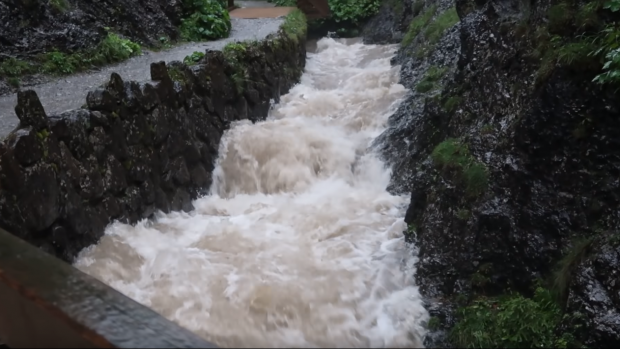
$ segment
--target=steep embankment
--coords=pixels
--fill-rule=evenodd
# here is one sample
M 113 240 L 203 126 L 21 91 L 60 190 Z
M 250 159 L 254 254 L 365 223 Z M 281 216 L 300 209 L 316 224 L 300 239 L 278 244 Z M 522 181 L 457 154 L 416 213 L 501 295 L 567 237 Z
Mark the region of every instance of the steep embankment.
M 179 40 L 194 41 L 212 40 L 228 36 L 231 28 L 225 0 L 146 0 L 142 1 L 120 0 L 0 0 L 0 95 L 23 84 L 29 85 L 41 80 L 39 74 L 52 75 L 66 75 L 125 60 L 140 53 L 141 47 L 158 48 Z
M 434 318 L 428 324 L 435 332 L 428 344 L 443 343 L 450 328 L 450 343 L 462 346 L 570 346 L 582 342 L 589 346 L 614 347 L 620 344 L 620 239 L 618 234 L 620 189 L 618 181 L 620 166 L 616 146 L 620 131 L 619 100 L 613 84 L 602 85 L 591 81 L 602 72 L 605 54 L 617 46 L 617 2 L 520 1 L 514 0 L 478 1 L 387 1 L 365 29 L 366 42 L 403 42 L 395 63 L 402 64 L 402 83 L 412 89 L 409 98 L 391 118 L 389 128 L 376 144 L 394 171 L 391 189 L 400 192 L 412 192 L 407 218 L 409 238 L 419 246 L 417 278 Z
M 300 78 L 305 62 L 305 45 L 306 25 L 304 15 L 297 10 L 288 15 L 278 34 L 268 36 L 266 40 L 229 44 L 221 51 L 209 51 L 197 65 L 188 66 L 180 62 L 151 64 L 151 81 L 123 81 L 122 77 L 114 73 L 106 85 L 88 93 L 85 108 L 47 116 L 35 92 L 31 90 L 19 92 L 16 112 L 20 120 L 20 128 L 11 133 L 0 145 L 0 227 L 69 262 L 83 247 L 96 243 L 103 233 L 105 226 L 113 220 L 133 223 L 159 210 L 166 212 L 193 209 L 191 200 L 207 190 L 211 183 L 211 175 L 222 135 L 232 121 L 248 119 L 255 121 L 266 117 L 272 100 L 277 100 Z

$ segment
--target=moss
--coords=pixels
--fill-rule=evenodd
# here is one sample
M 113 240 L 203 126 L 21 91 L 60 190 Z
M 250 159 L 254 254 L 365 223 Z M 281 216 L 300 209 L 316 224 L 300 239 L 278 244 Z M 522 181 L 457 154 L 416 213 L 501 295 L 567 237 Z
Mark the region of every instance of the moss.
M 20 86 L 20 82 L 18 78 L 14 77 L 11 77 L 7 79 L 7 83 L 11 86 L 15 88 L 18 88 Z
M 421 93 L 425 93 L 435 89 L 437 87 L 436 83 L 441 79 L 447 70 L 447 68 L 440 68 L 436 66 L 432 66 L 426 71 L 425 75 L 421 81 L 416 85 L 416 91 Z
M 183 83 L 186 81 L 186 77 L 183 71 L 182 71 L 177 67 L 168 67 L 168 73 L 171 79 L 178 82 Z
M 551 32 L 560 33 L 566 30 L 570 25 L 573 18 L 573 11 L 569 4 L 565 2 L 562 2 L 557 4 L 550 7 L 548 11 L 549 29 Z
M 415 16 L 419 15 L 423 8 L 425 4 L 425 1 L 423 0 L 417 0 L 413 3 L 412 10 L 414 16 Z M 397 1 L 403 1 L 401 0 L 394 0 Z
M 435 330 L 439 329 L 439 328 L 441 324 L 440 319 L 436 317 L 430 317 L 427 324 L 427 328 L 432 331 Z
M 67 0 L 50 0 L 49 4 L 50 4 L 52 8 L 59 12 L 64 12 L 69 8 L 69 4 Z
M 553 279 L 553 284 L 556 295 L 563 303 L 566 300 L 567 292 L 574 268 L 583 260 L 588 256 L 594 239 L 590 237 L 586 238 L 579 238 L 573 241 L 570 248 L 566 252 L 564 256 L 558 263 Z
M 471 213 L 469 210 L 465 209 L 460 209 L 456 212 L 456 215 L 459 219 L 463 220 L 467 220 L 471 217 Z
M 451 96 L 444 102 L 443 107 L 444 111 L 451 113 L 455 112 L 458 106 L 462 101 L 462 98 L 454 96 Z
M 442 170 L 456 173 L 458 178 L 464 185 L 466 194 L 473 197 L 479 196 L 485 192 L 488 185 L 488 176 L 486 167 L 471 156 L 467 146 L 456 139 L 451 138 L 437 145 L 431 154 L 434 163 Z
M 557 62 L 562 66 L 576 68 L 582 70 L 595 65 L 600 66 L 599 59 L 589 54 L 597 48 L 591 41 L 585 40 L 581 40 L 577 42 L 568 43 L 559 47 L 557 50 Z
M 437 10 L 437 5 L 432 5 L 419 15 L 414 18 L 410 23 L 407 32 L 403 38 L 402 42 L 402 46 L 407 46 L 412 43 L 415 37 L 428 25 L 435 14 Z
M 450 28 L 454 25 L 459 22 L 459 18 L 455 7 L 452 7 L 444 12 L 437 16 L 436 19 L 429 24 L 424 33 L 425 38 L 432 43 L 437 43 L 441 38 L 446 30 Z
M 306 34 L 307 30 L 307 21 L 305 16 L 303 12 L 299 9 L 295 9 L 286 16 L 283 24 L 281 28 L 290 38 L 296 41 L 302 36 Z
M 480 130 L 480 134 L 481 133 L 484 135 L 488 134 L 493 132 L 493 125 L 489 124 L 485 124 Z

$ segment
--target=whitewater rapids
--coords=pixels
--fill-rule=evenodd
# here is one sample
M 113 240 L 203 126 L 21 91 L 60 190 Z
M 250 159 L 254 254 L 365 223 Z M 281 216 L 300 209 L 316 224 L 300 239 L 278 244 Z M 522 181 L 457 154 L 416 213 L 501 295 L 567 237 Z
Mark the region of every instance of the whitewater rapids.
M 274 106 L 267 120 L 256 124 L 246 121 L 235 123 L 222 139 L 210 195 L 197 199 L 192 213 L 159 214 L 154 220 L 140 222 L 134 226 L 112 223 L 99 243 L 82 251 L 74 266 L 222 347 L 421 347 L 428 315 L 414 282 L 415 247 L 405 245 L 403 216 L 409 199 L 386 192 L 391 173 L 369 148 L 372 140 L 382 132 L 389 117 L 404 97 L 406 89 L 398 83 L 399 67 L 389 65 L 397 46 L 364 45 L 358 42 L 325 38 L 317 42 L 315 52 L 309 53 L 306 68 L 300 82 Z

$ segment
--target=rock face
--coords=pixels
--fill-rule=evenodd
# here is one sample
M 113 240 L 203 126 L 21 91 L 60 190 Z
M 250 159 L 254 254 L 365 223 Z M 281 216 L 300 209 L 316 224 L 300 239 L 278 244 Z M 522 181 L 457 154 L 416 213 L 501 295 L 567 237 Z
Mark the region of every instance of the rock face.
M 140 43 L 149 45 L 158 44 L 160 36 L 176 40 L 180 33 L 176 27 L 180 24 L 181 12 L 181 0 L 54 0 L 0 0 L 0 56 L 25 58 L 54 49 L 65 52 L 94 47 L 107 35 L 106 28 L 110 29 Z
M 16 111 L 21 125 L 0 144 L 0 227 L 67 261 L 71 261 L 80 250 L 98 240 L 107 224 L 114 220 L 132 223 L 149 216 L 156 211 L 193 210 L 191 200 L 208 191 L 221 136 L 233 121 L 245 119 L 256 121 L 266 118 L 272 100 L 277 100 L 300 78 L 305 62 L 305 37 L 292 37 L 282 31 L 250 46 L 230 60 L 221 51 L 208 51 L 203 61 L 194 66 L 187 66 L 179 62 L 155 63 L 151 66 L 151 82 L 124 81 L 118 74 L 113 74 L 106 86 L 88 93 L 86 108 L 47 117 L 34 91 L 20 91 Z M 234 78 L 239 68 L 245 71 L 245 82 Z
M 600 231 L 617 231 L 620 215 L 617 209 L 620 198 L 620 162 L 615 145 L 620 137 L 620 101 L 612 88 L 605 88 L 591 82 L 596 72 L 586 66 L 574 67 L 557 64 L 541 79 L 541 60 L 533 55 L 537 42 L 535 31 L 547 23 L 547 11 L 552 4 L 547 0 L 528 2 L 513 0 L 468 1 L 428 0 L 421 11 L 437 5 L 437 14 L 455 5 L 460 22 L 445 31 L 438 42 L 430 47 L 422 32 L 402 48 L 393 63 L 402 64 L 401 83 L 413 90 L 390 120 L 388 128 L 375 145 L 393 169 L 391 191 L 412 194 L 405 221 L 417 231 L 410 239 L 416 242 L 420 252 L 416 278 L 433 314 L 441 319 L 447 329 L 452 323 L 451 309 L 457 296 L 482 291 L 488 295 L 499 294 L 510 288 L 527 294 L 536 278 L 548 278 L 565 249 L 570 249 L 575 236 L 601 238 Z M 585 312 L 584 327 L 580 340 L 589 346 L 614 347 L 620 343 L 618 246 L 600 242 L 593 244 L 588 256 L 579 262 L 572 272 L 567 307 Z M 412 0 L 395 7 L 394 1 L 386 1 L 380 13 L 365 30 L 366 42 L 395 43 L 404 36 L 416 5 Z M 451 138 L 458 139 L 462 156 L 486 169 L 480 180 L 482 190 L 472 195 L 467 188 L 467 178 L 457 174 L 464 166 L 440 167 L 431 154 L 436 147 Z M 421 93 L 419 86 L 433 66 L 443 68 L 445 72 L 432 88 Z M 484 273 L 484 285 L 472 280 Z

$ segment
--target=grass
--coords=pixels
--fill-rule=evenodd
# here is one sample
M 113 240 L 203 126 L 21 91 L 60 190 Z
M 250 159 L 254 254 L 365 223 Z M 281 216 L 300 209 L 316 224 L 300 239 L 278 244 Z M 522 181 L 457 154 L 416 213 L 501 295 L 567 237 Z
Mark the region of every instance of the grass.
M 457 316 L 458 321 L 450 333 L 450 338 L 456 347 L 469 348 L 532 348 L 537 347 L 560 348 L 566 348 L 574 342 L 573 336 L 566 332 L 556 331 L 562 319 L 562 311 L 554 300 L 551 291 L 538 286 L 533 297 L 527 298 L 517 294 L 512 294 L 491 298 L 483 297 L 460 309 Z
M 463 183 L 465 191 L 469 196 L 474 197 L 478 196 L 485 192 L 488 186 L 488 175 L 486 167 L 475 159 L 470 153 L 468 147 L 456 139 L 450 138 L 441 143 L 436 146 L 431 154 L 431 157 L 435 165 L 440 169 L 446 172 L 456 173 L 456 179 Z
M 407 46 L 413 42 L 414 38 L 428 25 L 435 14 L 437 10 L 437 5 L 432 5 L 423 12 L 414 18 L 410 23 L 407 32 L 403 38 L 402 43 L 403 46 Z
M 416 91 L 421 93 L 425 93 L 430 91 L 436 88 L 436 84 L 443 76 L 447 70 L 447 68 L 440 68 L 436 66 L 431 66 L 427 71 L 425 75 L 421 81 L 416 85 Z
M 295 9 L 286 16 L 283 24 L 281 28 L 291 39 L 298 40 L 300 36 L 305 35 L 307 30 L 307 21 L 305 16 L 301 10 Z
M 433 44 L 438 42 L 441 38 L 446 30 L 450 28 L 460 21 L 455 7 L 452 7 L 441 14 L 433 21 L 428 25 L 424 33 L 425 38 Z
M 124 39 L 113 33 L 109 33 L 95 48 L 71 53 L 65 53 L 57 51 L 48 52 L 39 56 L 34 60 L 30 62 L 23 61 L 12 58 L 4 61 L 0 64 L 0 77 L 14 78 L 29 74 L 42 73 L 54 75 L 66 75 L 85 70 L 89 68 L 122 61 L 134 56 L 141 54 L 141 46 L 134 42 Z

